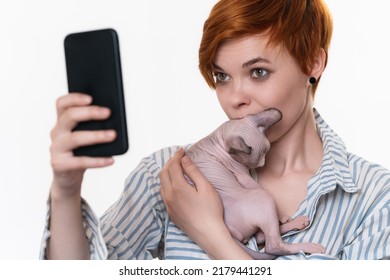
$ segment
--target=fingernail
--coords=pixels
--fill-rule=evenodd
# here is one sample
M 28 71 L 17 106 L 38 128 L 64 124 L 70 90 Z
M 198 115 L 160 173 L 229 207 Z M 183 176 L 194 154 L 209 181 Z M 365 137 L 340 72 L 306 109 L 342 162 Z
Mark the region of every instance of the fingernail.
M 81 102 L 88 104 L 92 102 L 92 96 L 85 94 L 84 93 L 81 97 Z
M 112 158 L 106 158 L 105 160 L 105 164 L 113 164 L 114 163 L 114 159 Z
M 116 133 L 114 130 L 108 130 L 110 131 L 106 131 L 106 136 L 110 138 L 114 137 Z
M 188 165 L 192 163 L 192 161 L 190 157 L 186 156 L 185 155 L 182 159 L 182 164 L 184 165 Z
M 105 115 L 109 114 L 110 112 L 111 111 L 107 108 L 100 108 L 99 111 L 100 114 Z

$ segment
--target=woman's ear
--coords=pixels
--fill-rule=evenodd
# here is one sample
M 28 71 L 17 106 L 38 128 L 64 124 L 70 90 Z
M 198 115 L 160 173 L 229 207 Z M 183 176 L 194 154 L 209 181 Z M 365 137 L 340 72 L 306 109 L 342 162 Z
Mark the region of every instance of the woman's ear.
M 321 48 L 317 57 L 315 60 L 313 65 L 312 66 L 310 74 L 311 77 L 314 77 L 318 80 L 321 76 L 325 68 L 327 60 L 327 55 L 324 49 L 322 48 Z

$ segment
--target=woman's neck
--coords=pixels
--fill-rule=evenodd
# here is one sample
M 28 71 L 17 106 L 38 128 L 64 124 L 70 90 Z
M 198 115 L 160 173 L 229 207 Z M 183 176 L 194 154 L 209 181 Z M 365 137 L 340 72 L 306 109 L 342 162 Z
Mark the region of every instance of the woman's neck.
M 266 157 L 266 165 L 258 171 L 260 175 L 261 173 L 278 177 L 297 172 L 309 172 L 314 174 L 318 169 L 321 163 L 323 156 L 323 149 L 322 142 L 317 132 L 316 123 L 311 104 L 310 106 L 306 106 L 304 110 L 293 126 L 279 139 L 271 143 L 271 148 Z

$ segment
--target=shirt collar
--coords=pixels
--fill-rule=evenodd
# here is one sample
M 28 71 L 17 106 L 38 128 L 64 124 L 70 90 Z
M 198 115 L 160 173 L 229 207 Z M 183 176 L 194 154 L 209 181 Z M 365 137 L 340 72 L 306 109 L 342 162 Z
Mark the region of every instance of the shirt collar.
M 327 177 L 331 176 L 333 182 L 347 192 L 356 192 L 360 189 L 356 185 L 352 178 L 348 158 L 348 153 L 346 149 L 345 145 L 341 138 L 336 134 L 322 118 L 316 109 L 313 109 L 317 126 L 317 130 L 319 135 L 322 140 L 324 150 L 324 154 L 323 163 L 326 162 L 328 163 L 325 168 L 325 164 L 322 164 L 320 169 L 317 174 L 323 177 L 326 171 Z M 329 173 L 329 168 L 333 171 Z

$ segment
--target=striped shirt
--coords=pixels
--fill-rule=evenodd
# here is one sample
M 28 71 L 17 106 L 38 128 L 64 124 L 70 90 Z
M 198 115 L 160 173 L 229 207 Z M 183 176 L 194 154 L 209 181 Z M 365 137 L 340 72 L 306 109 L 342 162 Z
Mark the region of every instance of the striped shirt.
M 291 231 L 283 235 L 283 240 L 290 243 L 313 242 L 322 244 L 326 249 L 325 254 L 317 254 L 307 255 L 302 252 L 297 254 L 277 257 L 280 259 L 390 259 L 390 172 L 381 166 L 370 163 L 355 155 L 347 152 L 344 143 L 314 109 L 317 125 L 317 129 L 323 143 L 324 155 L 320 169 L 308 182 L 307 195 L 294 216 L 303 215 L 307 216 L 311 222 L 305 230 Z M 209 259 L 204 251 L 192 241 L 170 221 L 159 192 L 160 186 L 159 174 L 166 161 L 176 152 L 179 147 L 169 147 L 156 152 L 142 160 L 136 169 L 126 178 L 124 190 L 121 196 L 106 212 L 101 219 L 97 218 L 87 203 L 83 200 L 82 211 L 92 259 Z M 46 258 L 44 253 L 50 233 L 49 229 L 50 209 L 49 205 L 46 225 L 41 246 L 41 258 Z M 256 239 L 252 238 L 248 243 L 248 247 L 257 250 Z

